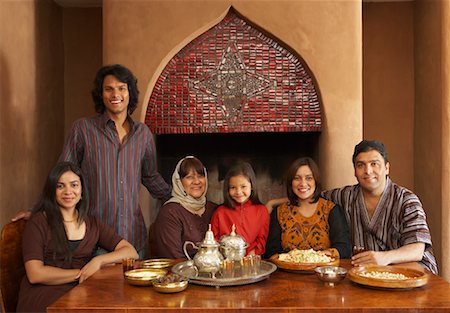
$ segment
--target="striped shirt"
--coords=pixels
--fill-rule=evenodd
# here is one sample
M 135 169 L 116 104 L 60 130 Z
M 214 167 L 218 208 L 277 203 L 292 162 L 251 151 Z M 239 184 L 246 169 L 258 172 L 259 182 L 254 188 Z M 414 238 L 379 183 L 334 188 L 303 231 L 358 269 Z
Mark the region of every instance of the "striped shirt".
M 345 210 L 348 223 L 349 223 L 351 235 L 353 245 L 363 247 L 368 250 L 379 251 L 394 250 L 408 244 L 417 243 L 425 243 L 425 249 L 424 254 L 420 263 L 434 273 L 438 274 L 438 268 L 433 252 L 430 232 L 426 220 L 426 214 L 418 197 L 409 190 L 394 183 L 387 177 L 386 186 L 371 219 L 366 209 L 363 195 L 359 184 L 354 185 L 323 192 L 324 197 L 342 206 Z
M 152 134 L 145 124 L 133 121 L 131 117 L 127 117 L 130 127 L 129 132 L 121 143 L 114 123 L 106 113 L 98 116 L 79 119 L 73 124 L 59 161 L 70 161 L 80 166 L 89 191 L 91 212 L 103 222 L 111 226 L 121 236 L 134 245 L 137 250 L 142 250 L 146 245 L 147 233 L 142 213 L 139 204 L 139 191 L 141 182 L 155 198 L 168 199 L 171 193 L 171 188 L 157 171 L 156 164 L 155 147 Z

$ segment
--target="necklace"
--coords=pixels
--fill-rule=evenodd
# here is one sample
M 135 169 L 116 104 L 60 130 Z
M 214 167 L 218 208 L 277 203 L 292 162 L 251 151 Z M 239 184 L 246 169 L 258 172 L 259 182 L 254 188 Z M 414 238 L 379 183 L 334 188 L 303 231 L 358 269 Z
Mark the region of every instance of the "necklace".
M 78 217 L 78 211 L 76 211 L 76 216 L 75 218 L 71 220 L 67 220 L 63 219 L 63 222 L 66 223 L 71 223 L 77 221 Z

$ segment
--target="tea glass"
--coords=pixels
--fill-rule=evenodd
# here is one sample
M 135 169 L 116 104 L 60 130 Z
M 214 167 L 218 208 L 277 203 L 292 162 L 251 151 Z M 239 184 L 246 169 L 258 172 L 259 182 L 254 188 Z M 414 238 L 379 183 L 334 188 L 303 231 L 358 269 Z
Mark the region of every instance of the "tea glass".
M 254 276 L 259 274 L 260 270 L 261 260 L 261 256 L 259 255 L 246 255 L 242 260 L 242 272 L 244 276 Z
M 135 265 L 135 259 L 131 258 L 127 258 L 122 260 L 123 272 L 125 273 L 126 271 L 133 270 Z

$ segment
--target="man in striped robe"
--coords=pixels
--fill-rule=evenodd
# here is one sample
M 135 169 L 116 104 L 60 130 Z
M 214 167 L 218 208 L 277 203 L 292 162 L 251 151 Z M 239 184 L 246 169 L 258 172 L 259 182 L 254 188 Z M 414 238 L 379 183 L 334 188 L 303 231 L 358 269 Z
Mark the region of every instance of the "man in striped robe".
M 411 191 L 392 182 L 388 176 L 390 165 L 385 147 L 381 142 L 364 140 L 355 146 L 353 157 L 354 171 L 359 184 L 331 190 L 323 192 L 324 197 L 342 206 L 345 210 L 351 233 L 353 246 L 364 248 L 363 252 L 355 254 L 352 258 L 352 264 L 357 266 L 371 264 L 384 265 L 416 261 L 420 263 L 436 275 L 438 271 L 437 263 L 433 254 L 431 236 L 426 220 L 426 214 L 418 197 Z

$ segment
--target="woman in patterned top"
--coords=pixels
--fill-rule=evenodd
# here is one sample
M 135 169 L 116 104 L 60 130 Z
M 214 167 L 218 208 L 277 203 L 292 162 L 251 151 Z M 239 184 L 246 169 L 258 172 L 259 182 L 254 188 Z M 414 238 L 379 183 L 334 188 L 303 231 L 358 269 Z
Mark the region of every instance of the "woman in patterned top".
M 277 253 L 287 252 L 294 249 L 311 249 L 324 251 L 328 256 L 334 253 L 333 249 L 338 251 L 340 258 L 351 258 L 351 246 L 348 226 L 344 212 L 341 207 L 330 201 L 326 200 L 320 196 L 321 190 L 320 176 L 317 164 L 309 157 L 296 159 L 288 170 L 286 182 L 288 200 L 272 211 L 269 232 L 266 248 L 265 258 Z

